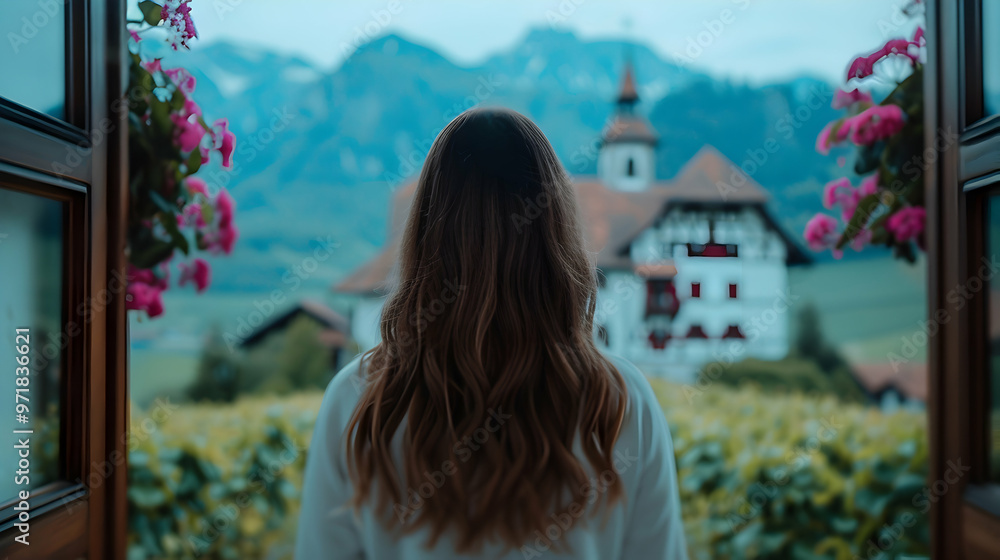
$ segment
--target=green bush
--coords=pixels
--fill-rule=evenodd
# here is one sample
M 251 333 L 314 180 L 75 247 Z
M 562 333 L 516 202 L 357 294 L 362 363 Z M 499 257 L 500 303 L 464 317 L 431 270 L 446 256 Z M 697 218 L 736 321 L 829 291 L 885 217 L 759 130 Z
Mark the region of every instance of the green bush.
M 840 367 L 831 372 L 824 372 L 814 360 L 791 357 L 778 361 L 766 361 L 752 358 L 731 364 L 721 363 L 707 364 L 698 375 L 705 381 L 738 388 L 747 385 L 756 386 L 770 394 L 775 393 L 797 392 L 819 397 L 826 395 L 833 395 L 843 402 L 854 403 L 864 403 L 869 399 L 848 370 Z
M 927 554 L 929 540 L 928 521 L 921 496 L 926 487 L 928 445 L 924 415 L 907 411 L 886 415 L 876 409 L 844 404 L 833 397 L 812 397 L 801 394 L 772 395 L 750 387 L 710 386 L 691 401 L 680 386 L 654 379 L 654 388 L 668 419 L 674 439 L 686 532 L 692 559 L 756 559 L 853 560 L 857 557 L 891 559 L 902 553 Z M 185 405 L 152 429 L 141 411 L 133 414 L 137 436 L 130 457 L 130 560 L 192 558 L 225 559 L 288 558 L 291 552 L 305 450 L 321 399 L 319 392 L 279 398 L 245 397 L 226 405 Z
M 290 550 L 308 441 L 321 398 L 317 395 L 287 397 L 280 402 L 248 397 L 232 405 L 183 405 L 160 424 L 158 415 L 134 411 L 129 458 L 129 560 L 156 558 L 253 559 L 282 546 Z
M 819 398 L 797 394 L 771 396 L 755 388 L 708 387 L 692 402 L 680 387 L 656 380 L 653 384 L 673 433 L 686 529 L 692 559 L 820 559 L 853 560 L 856 556 L 889 560 L 903 554 L 928 554 L 929 535 L 926 498 L 928 450 L 925 415 L 907 410 L 887 415 L 874 408 L 845 404 L 831 396 Z
M 229 348 L 218 328 L 212 328 L 203 349 L 196 377 L 186 390 L 187 397 L 194 401 L 210 401 L 231 402 L 241 395 L 254 394 L 287 394 L 297 391 L 325 388 L 334 373 L 330 359 L 330 351 L 320 343 L 319 337 L 322 327 L 313 318 L 301 316 L 292 320 L 283 331 L 272 333 L 251 349 Z

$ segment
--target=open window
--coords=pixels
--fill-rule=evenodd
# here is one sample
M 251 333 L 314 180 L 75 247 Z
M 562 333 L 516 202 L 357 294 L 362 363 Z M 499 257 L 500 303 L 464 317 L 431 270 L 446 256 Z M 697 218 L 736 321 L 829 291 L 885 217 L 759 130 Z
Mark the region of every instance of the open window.
M 125 558 L 126 366 L 124 247 L 124 181 L 125 111 L 114 112 L 112 100 L 122 95 L 124 6 L 116 1 L 0 2 L 0 22 L 20 22 L 6 38 L 12 51 L 0 57 L 0 282 L 0 359 L 8 369 L 0 379 L 0 551 L 4 558 Z
M 927 121 L 925 141 L 933 154 L 924 163 L 927 170 L 929 319 L 937 332 L 929 344 L 930 397 L 928 402 L 932 453 L 929 486 L 936 498 L 931 507 L 934 558 L 974 559 L 1000 557 L 1000 437 L 1000 273 L 1000 124 L 1000 3 L 989 0 L 964 0 L 957 2 L 935 1 L 928 6 L 928 54 L 926 92 Z

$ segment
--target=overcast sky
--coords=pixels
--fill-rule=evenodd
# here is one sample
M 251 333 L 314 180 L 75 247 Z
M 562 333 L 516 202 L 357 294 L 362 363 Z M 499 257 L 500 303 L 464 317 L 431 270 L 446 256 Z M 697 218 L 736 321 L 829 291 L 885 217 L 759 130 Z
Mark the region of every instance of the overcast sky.
M 645 44 L 667 59 L 695 54 L 694 65 L 712 74 L 757 83 L 774 81 L 805 73 L 839 82 L 851 57 L 877 49 L 889 37 L 912 34 L 915 23 L 900 16 L 900 9 L 908 0 L 417 0 L 198 0 L 191 2 L 202 45 L 219 40 L 253 43 L 281 52 L 297 54 L 328 70 L 341 62 L 345 46 L 355 42 L 361 29 L 364 37 L 392 32 L 429 46 L 461 65 L 471 65 L 518 42 L 531 27 L 557 26 L 589 39 L 629 37 Z

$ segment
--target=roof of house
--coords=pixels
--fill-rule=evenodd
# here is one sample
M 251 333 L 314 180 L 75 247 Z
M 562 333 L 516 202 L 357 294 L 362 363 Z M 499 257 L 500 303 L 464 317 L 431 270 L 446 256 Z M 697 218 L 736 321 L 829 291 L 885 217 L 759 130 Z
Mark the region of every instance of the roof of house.
M 852 368 L 854 376 L 866 391 L 872 395 L 877 395 L 889 389 L 895 389 L 904 397 L 926 402 L 928 391 L 928 374 L 926 364 L 922 363 L 914 363 L 894 364 L 886 362 L 880 363 L 869 363 L 855 364 Z
M 261 342 L 269 333 L 284 328 L 296 317 L 302 314 L 310 317 L 326 328 L 321 334 L 321 342 L 330 343 L 332 347 L 337 340 L 342 341 L 341 345 L 346 342 L 346 337 L 338 337 L 332 332 L 343 333 L 348 332 L 349 322 L 343 316 L 318 301 L 308 300 L 302 300 L 259 327 L 252 333 L 241 341 L 240 347 L 249 347 Z
M 657 182 L 647 190 L 635 192 L 619 191 L 609 187 L 595 177 L 578 177 L 574 182 L 588 249 L 597 255 L 597 266 L 602 269 L 632 269 L 634 264 L 629 258 L 627 249 L 636 236 L 650 227 L 674 204 L 690 204 L 721 205 L 732 204 L 753 206 L 782 237 L 788 248 L 788 263 L 793 264 L 810 262 L 809 257 L 777 223 L 764 207 L 769 197 L 765 190 L 714 148 L 706 145 L 685 165 L 673 180 Z M 388 242 L 381 252 L 333 287 L 335 292 L 361 294 L 381 293 L 388 289 L 396 260 L 401 230 L 417 185 L 414 180 L 394 194 Z M 734 174 L 739 175 L 741 181 L 732 181 Z M 739 182 L 739 187 L 729 186 Z

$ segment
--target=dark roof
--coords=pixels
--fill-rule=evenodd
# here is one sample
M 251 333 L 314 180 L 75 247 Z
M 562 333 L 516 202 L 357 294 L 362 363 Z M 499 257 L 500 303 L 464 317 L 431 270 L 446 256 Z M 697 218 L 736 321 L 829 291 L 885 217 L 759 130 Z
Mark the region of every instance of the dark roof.
M 595 177 L 577 177 L 574 182 L 588 250 L 597 254 L 597 266 L 604 270 L 616 269 L 631 270 L 635 264 L 629 258 L 627 249 L 636 236 L 655 224 L 673 204 L 702 204 L 708 206 L 738 205 L 755 207 L 786 243 L 789 264 L 809 263 L 811 259 L 777 223 L 766 209 L 768 195 L 765 190 L 713 147 L 706 145 L 685 165 L 673 180 L 653 183 L 647 190 L 636 192 L 622 192 L 607 186 Z M 389 287 L 396 259 L 401 229 L 416 187 L 416 182 L 411 182 L 397 192 L 394 199 L 389 241 L 381 252 L 332 288 L 337 292 L 359 294 L 383 293 Z M 734 173 L 742 177 L 741 186 L 729 189 Z
M 241 347 L 250 347 L 260 342 L 270 333 L 284 328 L 296 317 L 303 314 L 312 318 L 326 328 L 324 332 L 325 340 L 333 341 L 334 337 L 327 331 L 346 333 L 349 329 L 349 322 L 341 315 L 320 302 L 309 300 L 302 300 L 268 322 L 259 327 L 241 342 Z
M 889 389 L 894 389 L 904 397 L 926 402 L 928 391 L 928 374 L 926 364 L 920 363 L 912 363 L 900 365 L 886 362 L 878 363 L 854 364 L 852 370 L 855 378 L 870 395 L 879 396 Z

